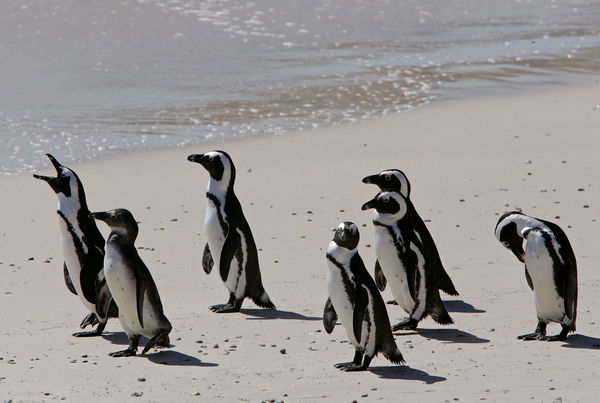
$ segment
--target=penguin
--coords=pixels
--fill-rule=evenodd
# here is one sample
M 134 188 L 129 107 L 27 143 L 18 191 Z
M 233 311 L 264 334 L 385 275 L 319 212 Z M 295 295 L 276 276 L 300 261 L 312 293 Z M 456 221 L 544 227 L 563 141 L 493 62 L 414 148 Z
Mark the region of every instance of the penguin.
M 404 197 L 406 201 L 408 210 L 406 216 L 406 220 L 410 223 L 419 239 L 423 245 L 424 257 L 427 262 L 433 269 L 435 274 L 433 278 L 437 282 L 439 289 L 452 296 L 458 296 L 459 294 L 454 285 L 451 279 L 444 268 L 436 246 L 434 241 L 424 222 L 419 215 L 410 199 L 411 185 L 407 177 L 401 170 L 395 169 L 389 169 L 376 174 L 368 176 L 362 179 L 363 183 L 377 185 L 381 190 L 386 189 L 391 189 L 396 191 Z M 380 290 L 384 291 L 386 284 L 386 278 L 382 272 L 378 261 L 376 261 L 375 270 L 375 280 Z
M 118 317 L 117 309 L 105 280 L 103 270 L 104 248 L 104 239 L 98 229 L 94 220 L 90 218 L 83 185 L 76 173 L 68 167 L 61 165 L 52 154 L 46 154 L 56 170 L 56 177 L 45 176 L 34 174 L 33 177 L 47 182 L 58 197 L 58 207 L 57 211 L 59 226 L 62 237 L 62 246 L 64 259 L 63 268 L 64 280 L 68 290 L 79 297 L 83 304 L 90 312 L 83 320 L 80 325 L 81 329 L 90 326 L 98 325 L 95 330 L 73 333 L 75 337 L 101 336 L 109 317 Z
M 567 335 L 576 330 L 577 296 L 577 267 L 575 255 L 566 234 L 557 224 L 527 215 L 517 211 L 510 211 L 500 217 L 495 228 L 495 237 L 521 261 L 525 264 L 525 275 L 528 285 L 534 292 L 538 324 L 534 333 L 517 336 L 523 340 L 536 340 L 557 341 L 566 339 Z M 546 336 L 546 330 L 548 322 L 556 322 L 561 324 L 562 330 L 558 335 Z
M 417 328 L 418 322 L 429 315 L 438 323 L 445 325 L 454 323 L 444 306 L 440 297 L 438 285 L 434 278 L 436 273 L 431 266 L 431 262 L 426 259 L 423 245 L 407 217 L 409 209 L 407 199 L 395 190 L 382 190 L 374 198 L 363 205 L 361 210 L 375 209 L 373 222 L 375 229 L 375 251 L 382 270 L 390 285 L 392 293 L 397 303 L 409 314 L 408 318 L 392 327 L 393 331 L 402 330 L 413 330 Z
M 172 329 L 171 324 L 164 314 L 163 308 L 159 294 L 150 272 L 140 257 L 134 244 L 138 233 L 138 225 L 130 211 L 123 209 L 116 209 L 104 212 L 95 212 L 90 214 L 91 218 L 102 221 L 110 227 L 110 232 L 106 245 L 106 254 L 104 260 L 104 268 L 106 280 L 119 309 L 119 319 L 123 329 L 129 337 L 130 343 L 127 349 L 108 354 L 114 357 L 133 356 L 137 354 L 137 349 L 140 338 L 144 336 L 150 339 L 145 346 L 142 352 L 144 354 L 156 345 L 170 347 L 169 334 Z
M 209 275 L 214 265 L 229 292 L 229 299 L 227 303 L 210 306 L 210 310 L 217 313 L 238 312 L 241 308 L 244 298 L 249 297 L 258 306 L 268 309 L 275 309 L 275 306 L 263 287 L 259 265 L 257 248 L 249 225 L 243 213 L 241 205 L 234 191 L 236 172 L 232 159 L 226 152 L 217 150 L 202 154 L 194 154 L 187 157 L 189 161 L 201 164 L 210 174 L 206 195 L 208 199 L 204 226 L 208 241 L 204 249 L 202 263 L 204 271 Z
M 333 239 L 329 244 L 326 256 L 328 265 L 327 282 L 329 297 L 326 302 L 323 317 L 323 324 L 328 334 L 332 332 L 338 319 L 338 315 L 355 350 L 354 361 L 335 364 L 336 368 L 345 371 L 363 371 L 368 368 L 374 356 L 381 352 L 390 361 L 395 364 L 404 363 L 404 359 L 397 346 L 390 327 L 390 323 L 385 304 L 375 283 L 369 274 L 357 250 L 360 236 L 357 226 L 351 222 L 342 222 L 335 231 Z

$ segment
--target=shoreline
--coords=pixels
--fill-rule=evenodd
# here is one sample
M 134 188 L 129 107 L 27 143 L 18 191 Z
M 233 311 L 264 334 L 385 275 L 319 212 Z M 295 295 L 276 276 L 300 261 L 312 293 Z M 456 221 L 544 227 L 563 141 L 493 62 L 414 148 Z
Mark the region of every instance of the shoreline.
M 20 401 L 126 399 L 139 392 L 148 401 L 215 399 L 222 401 L 258 401 L 270 399 L 289 401 L 351 401 L 392 400 L 405 393 L 422 401 L 526 400 L 588 400 L 595 392 L 595 357 L 589 350 L 598 350 L 600 329 L 594 309 L 599 290 L 600 276 L 594 268 L 600 261 L 596 251 L 600 190 L 598 183 L 600 130 L 600 83 L 593 78 L 588 86 L 562 88 L 526 95 L 442 101 L 396 115 L 325 129 L 184 148 L 144 151 L 71 165 L 84 184 L 91 211 L 127 207 L 140 222 L 139 251 L 156 281 L 166 313 L 173 326 L 172 348 L 142 356 L 118 359 L 106 355 L 127 343 L 118 321 L 110 320 L 103 338 L 79 339 L 70 336 L 85 313 L 80 301 L 64 289 L 60 262 L 62 256 L 55 212 L 56 198 L 48 186 L 33 179 L 30 173 L 2 176 L 7 208 L 1 219 L 3 282 L 0 287 L 4 344 L 0 351 L 2 398 Z M 366 373 L 348 374 L 334 369 L 333 363 L 351 359 L 353 352 L 340 325 L 329 335 L 324 332 L 321 317 L 326 294 L 324 253 L 332 236 L 331 229 L 344 220 L 355 221 L 361 232 L 359 251 L 371 274 L 374 260 L 371 214 L 359 211 L 362 203 L 372 197 L 376 188 L 360 183 L 363 176 L 389 168 L 403 169 L 412 184 L 411 200 L 432 233 L 445 266 L 461 296 L 442 296 L 456 324 L 443 327 L 426 318 L 415 332 L 400 332 L 395 339 L 407 363 L 396 367 L 379 355 Z M 207 172 L 186 160 L 187 154 L 225 148 L 237 166 L 236 190 L 258 246 L 264 285 L 279 310 L 265 312 L 246 300 L 241 313 L 220 315 L 208 312 L 208 305 L 226 301 L 226 291 L 214 273 L 207 277 L 201 268 Z M 529 214 L 554 221 L 566 231 L 579 262 L 579 304 L 577 332 L 564 343 L 519 342 L 515 336 L 532 331 L 536 324 L 533 296 L 525 282 L 522 265 L 492 236 L 498 214 L 519 207 Z M 390 320 L 395 323 L 404 316 L 399 307 L 387 305 Z

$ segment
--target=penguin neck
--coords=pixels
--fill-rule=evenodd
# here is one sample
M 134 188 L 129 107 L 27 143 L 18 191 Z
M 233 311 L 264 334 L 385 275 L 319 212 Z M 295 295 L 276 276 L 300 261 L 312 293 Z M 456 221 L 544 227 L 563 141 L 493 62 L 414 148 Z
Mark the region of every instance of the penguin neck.
M 133 234 L 125 228 L 119 227 L 111 227 L 111 231 L 108 238 L 108 243 L 116 243 L 122 245 L 133 245 L 135 241 L 137 234 Z
M 207 188 L 207 192 L 221 199 L 228 193 L 233 193 L 233 180 L 227 180 L 224 178 L 221 180 L 216 180 L 211 177 L 208 182 Z
M 376 223 L 382 224 L 386 226 L 391 226 L 393 225 L 400 220 L 401 220 L 405 217 L 404 216 L 396 215 L 381 213 L 375 211 L 373 218 L 373 222 Z
M 356 253 L 356 249 L 351 250 L 344 247 L 339 246 L 335 241 L 331 241 L 328 246 L 327 255 L 329 256 L 339 263 L 346 262 L 350 260 L 352 256 Z
M 76 222 L 78 218 L 82 215 L 87 217 L 90 213 L 85 201 L 85 197 L 83 200 L 80 198 L 78 193 L 73 194 L 69 197 L 66 197 L 64 194 L 60 193 L 58 195 L 58 201 L 57 212 L 59 212 L 67 219 L 72 222 Z

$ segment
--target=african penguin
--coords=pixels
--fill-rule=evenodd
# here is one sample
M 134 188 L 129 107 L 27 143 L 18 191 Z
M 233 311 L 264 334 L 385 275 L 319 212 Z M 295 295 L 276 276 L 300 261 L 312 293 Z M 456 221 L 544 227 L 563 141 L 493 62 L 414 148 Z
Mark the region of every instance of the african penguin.
M 411 186 L 405 174 L 401 171 L 397 169 L 389 169 L 376 174 L 365 177 L 362 181 L 364 183 L 377 185 L 381 190 L 386 189 L 394 190 L 401 194 L 406 199 L 407 207 L 406 219 L 410 224 L 423 246 L 424 257 L 428 265 L 432 267 L 434 274 L 433 278 L 437 283 L 439 289 L 450 295 L 455 296 L 459 295 L 452 281 L 443 266 L 437 248 L 433 239 L 425 224 L 416 210 L 410 199 Z M 378 261 L 376 261 L 375 270 L 375 279 L 378 286 L 381 291 L 385 290 L 386 280 L 382 272 Z
M 86 326 L 98 324 L 97 329 L 90 331 L 73 333 L 77 337 L 101 335 L 106 325 L 109 316 L 114 317 L 118 316 L 117 310 L 104 277 L 103 267 L 104 251 L 104 239 L 98 229 L 94 220 L 90 218 L 84 190 L 82 183 L 74 171 L 67 167 L 61 165 L 52 155 L 47 154 L 57 173 L 57 177 L 51 177 L 34 174 L 34 178 L 46 181 L 57 195 L 59 204 L 57 210 L 59 226 L 62 237 L 62 246 L 64 259 L 63 268 L 63 274 L 66 286 L 74 294 L 79 296 L 83 304 L 90 312 L 83 320 L 80 325 L 83 330 Z
M 426 260 L 423 245 L 406 216 L 408 209 L 407 199 L 399 193 L 393 190 L 385 190 L 379 192 L 374 198 L 363 205 L 361 210 L 375 209 L 373 222 L 375 229 L 375 251 L 382 270 L 389 283 L 393 295 L 398 304 L 409 314 L 408 318 L 392 327 L 393 330 L 416 329 L 419 321 L 429 315 L 437 322 L 444 325 L 453 323 L 441 300 L 437 283 L 434 279 L 435 272 L 431 266 L 431 262 Z
M 233 162 L 229 155 L 223 151 L 212 151 L 207 153 L 190 155 L 188 160 L 202 165 L 210 174 L 206 195 L 208 199 L 204 226 L 208 241 L 205 247 L 202 260 L 203 268 L 208 275 L 215 265 L 230 295 L 227 303 L 210 306 L 210 310 L 217 313 L 236 312 L 241 308 L 244 298 L 249 297 L 258 306 L 269 309 L 275 308 L 263 286 L 260 273 L 257 248 L 249 225 L 243 213 L 241 205 L 234 191 L 236 172 Z
M 525 263 L 525 274 L 528 285 L 534 292 L 538 324 L 534 333 L 518 336 L 520 340 L 546 340 L 550 341 L 563 340 L 567 337 L 568 333 L 576 331 L 577 289 L 577 270 L 576 259 L 569 241 L 563 230 L 555 223 L 528 216 L 520 212 L 512 211 L 501 216 L 495 228 L 495 234 L 498 240 L 518 258 L 521 262 Z M 559 322 L 562 327 L 560 334 L 553 336 L 546 336 L 546 329 L 548 322 Z M 527 242 L 523 250 L 523 241 Z
M 116 209 L 108 211 L 91 213 L 90 217 L 104 222 L 111 228 L 106 245 L 106 255 L 104 261 L 104 268 L 106 280 L 119 309 L 119 316 L 120 322 L 130 341 L 129 347 L 125 350 L 115 352 L 108 354 L 114 357 L 136 356 L 139 341 L 142 335 L 150 339 L 145 346 L 142 352 L 144 354 L 156 345 L 168 347 L 170 344 L 168 335 L 173 328 L 163 312 L 163 308 L 159 294 L 150 272 L 140 257 L 134 244 L 138 233 L 138 226 L 132 214 L 127 209 Z
M 357 250 L 359 239 L 359 232 L 357 226 L 350 222 L 343 222 L 337 228 L 333 239 L 330 243 L 326 254 L 328 266 L 327 282 L 329 297 L 325 305 L 323 321 L 327 333 L 331 333 L 338 319 L 338 315 L 355 350 L 355 355 L 352 362 L 334 364 L 335 367 L 345 371 L 362 371 L 368 368 L 373 357 L 380 352 L 394 364 L 404 363 L 404 359 L 396 344 L 390 327 L 390 323 L 384 302 L 372 278 L 369 274 Z

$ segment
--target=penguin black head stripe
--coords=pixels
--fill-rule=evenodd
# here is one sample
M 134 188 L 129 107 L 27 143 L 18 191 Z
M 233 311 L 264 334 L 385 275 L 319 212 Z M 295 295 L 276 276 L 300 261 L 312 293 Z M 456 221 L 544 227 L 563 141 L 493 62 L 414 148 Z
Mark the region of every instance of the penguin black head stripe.
M 35 174 L 33 176 L 34 178 L 46 181 L 57 195 L 61 194 L 68 198 L 74 195 L 79 197 L 80 201 L 85 202 L 85 198 L 81 182 L 75 172 L 69 168 L 60 164 L 52 154 L 46 154 L 49 159 L 55 168 L 57 173 L 57 177 L 52 177 Z
M 216 150 L 203 154 L 193 154 L 187 157 L 189 161 L 199 163 L 208 171 L 212 179 L 219 182 L 223 181 L 231 185 L 235 179 L 235 168 L 231 158 L 225 151 Z
M 350 222 L 343 222 L 336 228 L 335 233 L 333 240 L 338 246 L 343 247 L 350 250 L 354 250 L 358 245 L 360 238 L 358 227 L 354 223 Z
M 133 244 L 138 234 L 138 226 L 136 221 L 131 212 L 123 208 L 119 208 L 104 212 L 95 212 L 90 214 L 90 217 L 105 222 L 111 229 L 111 234 L 113 231 Z
M 399 192 L 392 190 L 382 190 L 373 199 L 363 204 L 361 210 L 376 209 L 378 213 L 381 213 L 396 216 L 397 219 L 402 219 L 407 212 L 407 204 L 405 199 Z
M 404 173 L 397 169 L 388 169 L 377 174 L 368 176 L 363 178 L 362 182 L 368 184 L 376 184 L 381 190 L 386 189 L 392 189 L 402 194 L 405 198 L 409 198 L 411 189 L 410 183 Z

